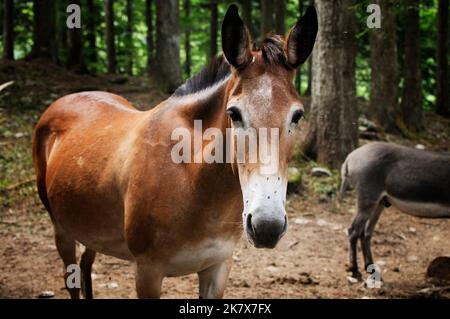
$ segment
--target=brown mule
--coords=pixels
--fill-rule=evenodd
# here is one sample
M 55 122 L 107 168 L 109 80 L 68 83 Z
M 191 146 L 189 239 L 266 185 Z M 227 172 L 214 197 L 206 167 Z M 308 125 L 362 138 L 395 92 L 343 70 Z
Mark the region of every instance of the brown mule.
M 251 38 L 238 14 L 236 6 L 232 5 L 227 11 L 222 27 L 222 44 L 225 58 L 219 58 L 182 86 L 168 99 L 149 111 L 139 111 L 123 98 L 106 92 L 87 92 L 68 95 L 54 102 L 41 117 L 35 129 L 33 140 L 33 156 L 40 196 L 54 224 L 57 249 L 66 266 L 76 264 L 75 243 L 80 242 L 87 248 L 80 261 L 83 294 L 88 298 L 92 297 L 90 271 L 97 252 L 132 261 L 136 264 L 136 289 L 139 298 L 159 298 L 163 278 L 198 272 L 200 284 L 200 298 L 222 297 L 231 265 L 231 256 L 244 227 L 250 240 L 257 247 L 273 248 L 288 229 L 285 208 L 287 167 L 293 144 L 293 131 L 303 112 L 301 101 L 292 83 L 296 67 L 305 61 L 313 47 L 317 31 L 317 17 L 314 8 L 310 8 L 289 33 L 286 42 L 279 36 L 267 37 L 259 51 L 251 51 Z M 174 149 L 178 144 L 175 132 L 180 128 L 189 133 L 204 135 L 214 129 L 225 136 L 229 130 L 233 141 L 252 129 L 275 128 L 279 134 L 268 142 L 269 146 L 277 144 L 276 170 L 263 172 L 266 163 L 239 160 L 238 142 L 232 142 L 232 160 L 228 162 L 178 161 Z M 200 141 L 200 150 L 195 147 L 182 155 L 201 159 L 218 140 L 211 137 Z M 79 298 L 79 288 L 70 288 L 71 298 Z M 250 156 L 251 149 L 246 147 L 243 155 Z M 201 129 L 194 125 L 194 120 L 201 121 Z

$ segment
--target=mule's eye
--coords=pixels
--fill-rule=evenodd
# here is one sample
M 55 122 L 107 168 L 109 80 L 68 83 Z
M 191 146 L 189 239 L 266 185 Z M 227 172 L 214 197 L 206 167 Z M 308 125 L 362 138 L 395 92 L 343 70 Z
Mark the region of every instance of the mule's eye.
M 238 108 L 234 106 L 228 108 L 226 112 L 229 116 L 233 122 L 242 122 L 242 117 L 240 112 Z
M 297 124 L 300 120 L 300 119 L 304 117 L 304 111 L 302 110 L 296 110 L 293 115 L 292 119 L 292 123 Z

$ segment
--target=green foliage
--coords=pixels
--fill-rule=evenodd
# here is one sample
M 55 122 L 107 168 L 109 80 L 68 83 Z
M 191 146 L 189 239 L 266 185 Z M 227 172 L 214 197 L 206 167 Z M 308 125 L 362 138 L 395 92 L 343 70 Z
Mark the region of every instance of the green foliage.
M 0 153 L 0 207 L 6 207 L 15 203 L 28 196 L 32 195 L 36 192 L 33 173 L 30 169 L 32 166 L 32 158 L 29 143 L 31 139 L 33 125 L 37 120 L 37 114 L 33 111 L 26 111 L 20 110 L 19 112 L 0 108 L 0 143 L 2 151 Z
M 131 57 L 133 64 L 133 75 L 142 75 L 146 74 L 147 54 L 147 45 L 146 41 L 147 27 L 145 19 L 145 0 L 133 0 L 133 35 L 130 43 L 126 33 L 127 24 L 126 1 L 114 1 L 116 39 L 117 69 L 118 73 L 126 73 L 128 62 Z M 190 17 L 187 17 L 183 9 L 183 0 L 179 0 L 180 14 L 180 54 L 182 66 L 186 63 L 185 40 L 185 30 L 190 29 L 191 61 L 192 75 L 196 73 L 207 63 L 210 45 L 210 11 L 207 0 L 190 0 Z M 422 82 L 425 110 L 434 110 L 435 97 L 437 18 L 437 0 L 425 0 L 420 2 L 420 41 L 422 57 L 421 69 L 422 73 Z M 88 69 L 94 73 L 101 73 L 106 72 L 105 16 L 103 1 L 94 1 L 94 9 L 92 13 L 87 9 L 86 0 L 81 0 L 84 44 L 84 53 Z M 369 100 L 370 94 L 370 53 L 369 36 L 370 32 L 366 25 L 368 14 L 366 10 L 371 1 L 367 0 L 357 0 L 352 8 L 356 11 L 357 21 L 357 46 L 356 69 L 357 96 L 365 101 Z M 24 59 L 32 49 L 33 21 L 33 0 L 26 1 L 15 1 L 16 10 L 15 17 L 15 59 Z M 66 0 L 57 0 L 57 36 L 59 65 L 64 65 L 67 57 Z M 405 4 L 399 0 L 396 6 L 399 61 L 400 75 L 402 76 L 404 34 L 405 30 L 404 16 Z M 261 41 L 260 28 L 260 22 L 261 12 L 260 1 L 252 1 L 252 24 L 250 28 L 254 40 L 257 44 Z M 286 5 L 286 30 L 290 29 L 300 17 L 299 0 L 287 0 Z M 86 40 L 87 32 L 86 23 L 89 15 L 93 15 L 95 22 L 96 48 L 91 48 Z M 221 0 L 218 6 L 218 36 L 217 41 L 220 54 L 220 27 L 221 21 L 229 4 L 235 2 L 240 6 L 242 1 Z M 302 81 L 302 90 L 306 90 L 307 64 L 301 67 Z M 156 6 L 153 0 L 153 10 L 154 38 L 156 43 Z M 88 58 L 94 50 L 97 54 L 97 61 L 92 61 Z M 311 1 L 303 0 L 303 11 Z M 399 82 L 401 92 L 403 83 L 401 78 Z M 188 77 L 187 73 L 183 75 L 184 79 Z M 0 50 L 2 45 L 0 40 Z
M 436 71 L 437 67 L 436 54 L 437 32 L 437 12 L 438 0 L 427 0 L 421 1 L 420 8 L 420 33 L 421 57 L 422 61 L 421 65 L 422 81 L 422 88 L 424 100 L 424 108 L 429 111 L 435 109 Z
M 15 37 L 15 44 L 14 51 L 16 59 L 21 59 L 25 57 L 31 50 L 33 42 L 32 40 L 33 28 L 33 7 L 31 1 L 15 1 L 15 13 L 14 17 L 15 21 L 14 27 Z
M 333 198 L 335 198 L 338 192 L 340 183 L 340 175 L 339 170 L 330 170 L 333 176 L 322 176 L 318 177 L 312 176 L 311 172 L 314 167 L 319 167 L 318 163 L 311 160 L 301 161 L 295 162 L 297 168 L 300 173 L 301 181 L 306 190 L 309 190 L 313 196 L 317 197 L 320 200 L 327 200 Z M 302 196 L 307 196 L 305 192 Z
M 210 20 L 210 11 L 205 5 L 204 7 L 205 1 L 199 0 L 191 0 L 190 15 L 188 18 L 182 9 L 180 12 L 181 50 L 181 62 L 183 66 L 186 62 L 186 54 L 184 45 L 186 33 L 183 31 L 189 28 L 190 34 L 191 56 L 191 75 L 195 74 L 207 63 L 210 45 L 209 44 Z M 223 16 L 221 12 L 221 6 L 219 6 L 219 17 Z M 184 78 L 188 78 L 188 74 L 183 74 Z M 182 8 L 183 1 L 180 1 L 180 8 Z
M 420 1 L 420 35 L 421 59 L 422 87 L 424 99 L 423 106 L 425 110 L 434 110 L 435 94 L 436 62 L 437 20 L 437 0 Z M 359 0 L 354 7 L 356 11 L 358 27 L 357 36 L 356 80 L 357 84 L 357 96 L 365 100 L 369 100 L 370 94 L 370 81 L 371 77 L 370 60 L 370 48 L 369 39 L 370 31 L 366 25 L 366 21 L 368 14 L 366 11 L 367 5 L 372 2 L 368 0 Z M 401 94 L 403 86 L 403 75 L 404 45 L 405 24 L 404 20 L 405 6 L 402 1 L 398 1 L 395 7 L 397 18 L 397 39 L 399 66 L 399 94 Z
M 340 175 L 338 170 L 331 170 L 333 176 L 327 177 L 329 176 L 317 177 L 311 177 L 310 184 L 311 189 L 312 187 L 313 192 L 321 198 L 335 198 L 337 194 L 339 187 Z M 313 161 L 312 166 L 313 167 L 318 166 Z

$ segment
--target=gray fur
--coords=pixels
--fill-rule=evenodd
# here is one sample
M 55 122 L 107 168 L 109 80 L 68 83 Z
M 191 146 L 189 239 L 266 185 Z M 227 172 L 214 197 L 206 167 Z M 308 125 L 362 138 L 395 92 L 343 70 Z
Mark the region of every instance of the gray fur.
M 356 188 L 357 198 L 357 212 L 348 231 L 350 246 L 350 264 L 349 269 L 357 279 L 360 275 L 357 264 L 357 242 L 360 238 L 366 270 L 373 261 L 370 246 L 370 241 L 376 224 L 384 208 L 392 205 L 404 213 L 425 218 L 450 218 L 450 156 L 446 154 L 414 149 L 389 143 L 377 142 L 367 144 L 355 150 L 347 156 L 341 170 L 342 179 L 341 190 L 341 196 L 351 187 Z

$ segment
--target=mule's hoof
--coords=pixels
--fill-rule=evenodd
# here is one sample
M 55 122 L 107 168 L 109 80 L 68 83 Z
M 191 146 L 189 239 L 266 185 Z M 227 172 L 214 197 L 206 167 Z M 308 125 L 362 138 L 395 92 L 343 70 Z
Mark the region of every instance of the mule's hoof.
M 359 281 L 363 280 L 362 279 L 362 274 L 359 270 L 349 269 L 346 271 L 351 272 L 351 277 Z
M 359 280 L 351 276 L 348 276 L 347 279 L 350 284 L 356 284 L 360 281 Z
M 352 272 L 352 277 L 358 280 L 359 281 L 363 280 L 362 279 L 362 273 L 358 271 L 354 272 Z
M 361 280 L 362 279 L 362 275 L 360 271 L 356 268 L 351 266 L 347 266 L 346 269 L 347 272 L 351 272 L 352 273 L 351 277 L 357 279 L 357 280 Z

